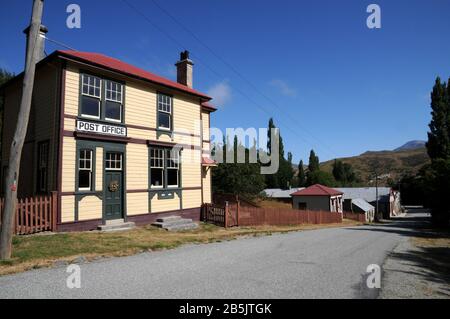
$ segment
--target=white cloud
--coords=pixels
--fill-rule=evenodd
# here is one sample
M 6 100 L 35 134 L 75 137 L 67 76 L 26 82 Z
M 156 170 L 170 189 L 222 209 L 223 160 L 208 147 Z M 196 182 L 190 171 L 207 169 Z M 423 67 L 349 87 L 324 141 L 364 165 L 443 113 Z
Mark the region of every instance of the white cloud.
M 292 97 L 296 97 L 297 95 L 297 91 L 293 88 L 288 85 L 285 81 L 278 79 L 273 79 L 270 83 L 270 85 L 276 88 L 280 91 L 280 93 L 286 96 Z
M 228 102 L 230 101 L 232 96 L 231 89 L 226 80 L 212 86 L 208 91 L 208 95 L 212 97 L 213 97 L 213 103 L 218 106 L 223 106 Z

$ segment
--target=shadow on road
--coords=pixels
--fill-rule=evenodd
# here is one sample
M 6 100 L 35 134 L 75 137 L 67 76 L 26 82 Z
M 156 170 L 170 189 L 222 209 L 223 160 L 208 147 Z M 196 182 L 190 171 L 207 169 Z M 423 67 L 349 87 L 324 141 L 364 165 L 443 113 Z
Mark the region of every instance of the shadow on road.
M 412 265 L 407 269 L 419 269 L 415 271 L 397 270 L 425 280 L 446 286 L 440 293 L 450 298 L 450 230 L 437 230 L 432 228 L 429 215 L 426 210 L 421 209 L 409 210 L 407 216 L 397 218 L 377 224 L 358 227 L 346 228 L 351 231 L 358 231 L 362 230 L 367 231 L 382 232 L 409 237 L 412 249 L 400 251 L 394 251 L 389 254 L 389 258 L 393 258 L 406 265 Z

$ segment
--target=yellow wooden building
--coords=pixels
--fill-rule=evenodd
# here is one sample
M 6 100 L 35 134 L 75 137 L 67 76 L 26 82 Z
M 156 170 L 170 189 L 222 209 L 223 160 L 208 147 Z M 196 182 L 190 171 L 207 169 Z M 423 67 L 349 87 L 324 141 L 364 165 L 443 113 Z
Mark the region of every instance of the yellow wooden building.
M 199 220 L 201 204 L 211 202 L 210 138 L 209 133 L 211 113 L 216 110 L 210 103 L 210 97 L 193 89 L 193 65 L 188 52 L 182 52 L 177 63 L 177 82 L 156 75 L 116 59 L 101 54 L 75 51 L 56 51 L 40 61 L 37 66 L 29 126 L 23 152 L 18 189 L 20 198 L 57 191 L 58 195 L 57 231 L 86 230 L 94 229 L 110 220 L 132 221 L 139 225 L 153 222 L 156 218 L 175 214 Z M 9 150 L 17 119 L 23 74 L 3 85 L 0 93 L 4 96 L 3 129 L 1 149 L 2 178 L 8 164 Z

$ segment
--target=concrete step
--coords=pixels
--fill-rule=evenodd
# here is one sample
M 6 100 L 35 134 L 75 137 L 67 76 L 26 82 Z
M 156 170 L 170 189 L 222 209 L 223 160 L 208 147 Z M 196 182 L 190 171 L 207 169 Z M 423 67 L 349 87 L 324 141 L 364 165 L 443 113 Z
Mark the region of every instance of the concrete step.
M 181 225 L 173 226 L 166 228 L 166 230 L 171 231 L 176 231 L 191 230 L 196 229 L 200 226 L 196 223 L 189 223 L 191 224 L 187 224 Z
M 157 227 L 164 228 L 180 225 L 192 223 L 192 219 L 173 219 L 173 220 L 162 222 L 158 222 L 158 221 L 152 224 L 152 225 Z
M 106 220 L 105 223 L 107 225 L 113 225 L 122 224 L 124 223 L 124 219 L 116 219 L 112 220 Z
M 198 224 L 193 222 L 192 219 L 182 218 L 179 216 L 168 216 L 170 217 L 158 218 L 156 222 L 152 223 L 152 225 L 156 227 L 165 229 L 169 231 L 177 231 L 194 229 L 198 228 Z
M 156 222 L 161 222 L 161 223 L 173 221 L 182 219 L 181 216 L 177 216 L 173 215 L 175 216 L 161 217 L 156 219 Z
M 112 223 L 107 223 L 104 225 L 100 225 L 98 226 L 98 230 L 107 232 L 110 231 L 118 231 L 129 230 L 135 228 L 135 223 L 133 222 L 123 222 L 123 219 L 121 224 L 116 222 Z

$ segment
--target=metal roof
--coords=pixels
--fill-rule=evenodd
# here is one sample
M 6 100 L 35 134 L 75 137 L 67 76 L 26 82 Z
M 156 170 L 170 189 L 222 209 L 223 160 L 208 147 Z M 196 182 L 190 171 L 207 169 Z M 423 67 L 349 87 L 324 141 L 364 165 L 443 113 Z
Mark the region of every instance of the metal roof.
M 376 208 L 375 207 L 368 203 L 368 202 L 361 198 L 355 198 L 357 199 L 352 199 L 352 204 L 355 205 L 360 208 L 365 212 L 372 211 Z
M 376 201 L 376 187 L 356 187 L 352 188 L 348 188 L 334 188 L 344 193 L 343 199 L 362 199 L 369 203 Z M 303 189 L 305 188 L 293 188 L 288 190 L 274 189 L 265 189 L 264 191 L 268 197 L 284 199 L 291 197 L 291 194 Z M 379 201 L 382 202 L 389 201 L 389 197 L 391 188 L 387 187 L 378 187 Z
M 359 199 L 357 198 L 363 199 L 368 202 L 372 202 L 376 201 L 376 187 L 356 187 L 354 188 L 335 188 L 339 190 L 344 193 L 343 198 L 346 199 Z M 386 187 L 378 187 L 378 191 L 379 201 L 389 201 L 389 196 L 392 188 Z
M 276 198 L 290 198 L 292 193 L 299 191 L 297 190 L 305 189 L 303 188 L 292 188 L 287 190 L 275 189 L 265 189 L 264 192 L 267 196 L 267 197 Z

